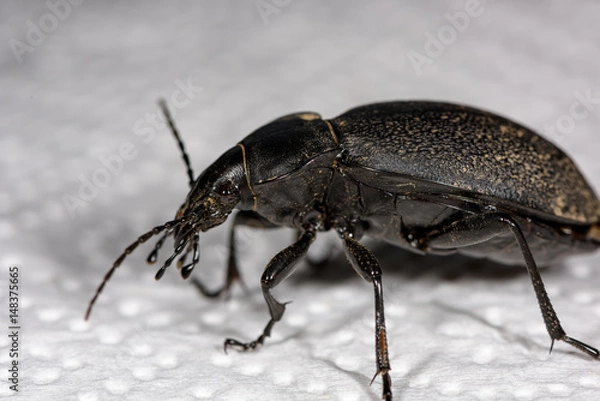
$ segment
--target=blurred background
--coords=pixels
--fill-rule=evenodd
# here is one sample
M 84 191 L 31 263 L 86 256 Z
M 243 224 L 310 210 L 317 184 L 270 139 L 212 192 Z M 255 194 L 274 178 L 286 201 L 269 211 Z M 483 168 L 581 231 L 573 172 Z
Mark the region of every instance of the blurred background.
M 332 1 L 268 0 L 232 1 L 117 1 L 50 0 L 44 1 L 3 1 L 0 6 L 0 153 L 0 276 L 2 305 L 6 305 L 9 266 L 18 266 L 21 334 L 19 395 L 35 400 L 63 398 L 81 400 L 159 399 L 276 400 L 378 400 L 382 380 L 369 385 L 374 369 L 372 289 L 351 271 L 334 236 L 323 235 L 314 246 L 315 259 L 333 249 L 333 259 L 317 272 L 304 266 L 274 292 L 280 301 L 294 300 L 260 352 L 223 354 L 223 337 L 253 340 L 269 319 L 259 287 L 260 272 L 271 257 L 292 241 L 293 232 L 240 230 L 239 259 L 247 292 L 236 286 L 229 300 L 205 300 L 172 269 L 158 284 L 153 279 L 156 267 L 144 263 L 151 246 L 144 247 L 127 259 L 108 284 L 88 323 L 82 321 L 85 309 L 103 275 L 121 251 L 141 233 L 172 218 L 187 193 L 187 179 L 177 146 L 158 118 L 157 98 L 167 98 L 197 174 L 218 156 L 256 128 L 284 114 L 307 110 L 331 118 L 359 104 L 388 100 L 427 99 L 465 103 L 505 115 L 541 133 L 571 155 L 595 189 L 600 189 L 598 126 L 600 122 L 599 28 L 600 3 L 593 1 Z M 425 258 L 372 244 L 383 265 L 394 393 L 401 399 L 522 400 L 553 399 L 590 400 L 600 392 L 598 364 L 563 343 L 548 357 L 549 342 L 525 269 L 458 257 Z M 589 255 L 558 262 L 543 271 L 547 288 L 567 333 L 581 340 L 600 346 L 600 255 Z M 227 224 L 201 237 L 202 259 L 194 274 L 212 287 L 220 286 L 225 273 Z M 10 366 L 10 338 L 0 332 L 0 367 Z M 0 396 L 19 396 L 3 381 Z M 8 331 L 8 310 L 0 309 L 3 330 Z

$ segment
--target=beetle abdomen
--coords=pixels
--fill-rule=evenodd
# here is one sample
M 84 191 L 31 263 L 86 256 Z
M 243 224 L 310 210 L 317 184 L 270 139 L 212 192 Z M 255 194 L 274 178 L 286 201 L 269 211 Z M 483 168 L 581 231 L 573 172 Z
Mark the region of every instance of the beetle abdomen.
M 438 102 L 411 101 L 373 104 L 352 109 L 331 121 L 339 138 L 340 145 L 345 151 L 345 160 L 351 164 L 386 172 L 409 175 L 413 177 L 496 198 L 544 213 L 552 217 L 588 224 L 600 221 L 600 202 L 589 185 L 570 158 L 557 147 L 529 129 L 498 115 L 465 106 Z

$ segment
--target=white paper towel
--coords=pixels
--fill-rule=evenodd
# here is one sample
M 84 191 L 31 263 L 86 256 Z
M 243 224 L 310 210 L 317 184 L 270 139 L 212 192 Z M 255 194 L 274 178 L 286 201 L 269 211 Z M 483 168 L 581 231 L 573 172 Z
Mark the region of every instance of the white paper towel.
M 88 323 L 82 320 L 88 300 L 117 255 L 141 233 L 172 218 L 187 193 L 187 177 L 176 146 L 168 131 L 152 126 L 158 96 L 169 99 L 197 174 L 220 154 L 262 124 L 287 113 L 309 109 L 329 118 L 357 105 L 380 100 L 425 99 L 457 101 L 501 113 L 544 133 L 573 157 L 594 188 L 600 189 L 599 140 L 599 4 L 595 1 L 526 3 L 514 1 L 492 2 L 280 1 L 218 2 L 91 2 L 51 0 L 44 2 L 1 3 L 2 22 L 0 144 L 0 225 L 2 328 L 8 332 L 7 290 L 10 266 L 19 266 L 19 394 L 9 390 L 9 335 L 0 334 L 1 397 L 21 395 L 29 400 L 69 399 L 78 400 L 349 400 L 380 399 L 381 380 L 368 384 L 375 372 L 372 288 L 353 273 L 341 254 L 335 236 L 322 236 L 315 245 L 318 254 L 333 246 L 334 258 L 322 272 L 303 267 L 274 291 L 280 301 L 293 301 L 262 349 L 250 353 L 222 352 L 223 338 L 255 339 L 269 319 L 258 282 L 262 268 L 274 254 L 292 241 L 293 232 L 240 230 L 239 258 L 248 293 L 236 286 L 229 300 L 205 300 L 172 268 L 159 283 L 152 280 L 157 267 L 144 263 L 152 245 L 143 246 L 126 260 L 107 285 Z M 525 269 L 463 258 L 420 257 L 372 244 L 384 268 L 385 298 L 394 394 L 400 400 L 593 400 L 600 396 L 600 364 L 560 342 L 549 357 L 549 341 Z M 568 259 L 542 271 L 548 290 L 565 329 L 572 337 L 600 346 L 599 254 Z M 215 288 L 224 280 L 227 224 L 201 236 L 202 260 L 194 274 Z M 160 256 L 169 255 L 170 242 Z

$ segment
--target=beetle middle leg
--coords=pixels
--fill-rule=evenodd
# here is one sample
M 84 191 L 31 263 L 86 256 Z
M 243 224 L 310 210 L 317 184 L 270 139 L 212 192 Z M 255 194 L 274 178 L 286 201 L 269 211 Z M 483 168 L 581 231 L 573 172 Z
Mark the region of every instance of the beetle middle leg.
M 332 252 L 330 248 L 327 255 L 322 259 L 320 260 L 315 260 L 308 255 L 305 258 L 305 262 L 308 266 L 316 271 L 328 264 L 331 258 L 331 256 Z M 300 238 L 303 232 L 302 230 L 297 230 L 297 231 L 295 235 L 295 239 L 296 239 Z
M 238 347 L 242 350 L 254 349 L 263 343 L 266 337 L 270 336 L 271 330 L 275 323 L 281 319 L 285 310 L 285 303 L 278 302 L 269 291 L 291 275 L 295 269 L 297 263 L 301 257 L 305 256 L 311 243 L 315 240 L 316 233 L 314 228 L 310 228 L 305 230 L 297 241 L 274 256 L 266 267 L 261 279 L 261 285 L 263 294 L 269 310 L 270 319 L 262 333 L 256 340 L 246 343 L 233 339 L 225 339 L 224 346 L 225 351 L 230 346 Z
M 433 249 L 448 249 L 471 245 L 482 242 L 504 232 L 509 231 L 514 235 L 525 260 L 525 264 L 535 292 L 545 325 L 552 341 L 550 350 L 551 352 L 555 341 L 559 340 L 567 343 L 595 358 L 600 358 L 600 353 L 597 349 L 567 335 L 561 325 L 547 293 L 537 266 L 522 230 L 514 219 L 507 214 L 499 213 L 485 213 L 470 216 L 434 229 L 423 237 L 424 241 Z
M 346 255 L 355 271 L 365 280 L 373 284 L 375 299 L 375 321 L 376 355 L 377 371 L 373 379 L 374 380 L 377 375 L 381 375 L 383 380 L 383 393 L 382 398 L 386 400 L 391 400 L 392 395 L 391 388 L 391 379 L 389 373 L 391 369 L 389 361 L 384 312 L 383 292 L 381 276 L 381 268 L 374 254 L 366 247 L 345 233 L 342 238 Z
M 260 228 L 262 229 L 273 228 L 279 227 L 252 211 L 239 211 L 235 216 L 230 229 L 229 238 L 229 247 L 228 264 L 225 282 L 223 286 L 215 290 L 210 290 L 204 285 L 200 279 L 193 277 L 192 282 L 197 289 L 206 297 L 217 297 L 224 293 L 227 293 L 234 282 L 239 280 L 243 284 L 239 271 L 236 254 L 236 239 L 235 235 L 237 226 L 245 226 L 253 228 Z

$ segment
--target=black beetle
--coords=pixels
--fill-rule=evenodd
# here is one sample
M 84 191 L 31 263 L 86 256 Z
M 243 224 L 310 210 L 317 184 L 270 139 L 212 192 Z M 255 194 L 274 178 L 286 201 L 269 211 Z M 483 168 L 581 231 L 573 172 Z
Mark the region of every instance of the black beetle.
M 120 255 L 106 275 L 89 305 L 85 319 L 107 281 L 128 254 L 151 237 L 164 232 L 147 259 L 153 264 L 165 239 L 173 234 L 175 250 L 155 275 L 158 280 L 178 254 L 182 277 L 188 278 L 199 259 L 199 234 L 223 223 L 234 209 L 239 209 L 233 220 L 229 242 L 230 255 L 226 283 L 219 291 L 210 292 L 196 279 L 195 284 L 207 296 L 215 296 L 227 290 L 239 276 L 235 255 L 234 227 L 244 225 L 260 228 L 291 227 L 299 231 L 298 240 L 274 256 L 266 267 L 261 279 L 262 291 L 269 309 L 270 319 L 263 332 L 255 341 L 248 342 L 226 339 L 224 345 L 253 350 L 268 337 L 274 324 L 281 319 L 286 306 L 274 298 L 269 291 L 293 273 L 295 264 L 306 254 L 318 231 L 336 230 L 342 240 L 345 252 L 356 272 L 374 286 L 375 300 L 376 374 L 383 377 L 383 399 L 391 400 L 392 396 L 380 266 L 374 254 L 358 241 L 366 234 L 419 253 L 446 254 L 456 252 L 509 264 L 525 263 L 552 343 L 559 339 L 598 359 L 597 349 L 566 335 L 551 304 L 536 264 L 552 262 L 559 257 L 596 250 L 600 244 L 600 202 L 572 161 L 558 148 L 527 128 L 500 116 L 470 107 L 442 102 L 406 101 L 373 104 L 355 108 L 334 119 L 324 120 L 319 114 L 308 112 L 286 115 L 260 128 L 225 153 L 195 180 L 187 155 L 164 102 L 160 105 L 183 154 L 191 189 L 175 218 L 141 236 Z M 193 253 L 192 263 L 185 264 L 186 255 Z

